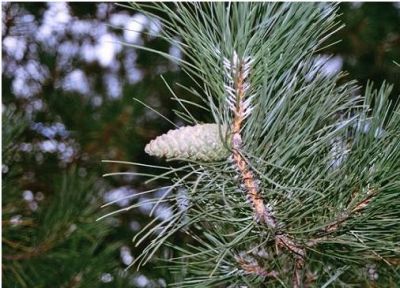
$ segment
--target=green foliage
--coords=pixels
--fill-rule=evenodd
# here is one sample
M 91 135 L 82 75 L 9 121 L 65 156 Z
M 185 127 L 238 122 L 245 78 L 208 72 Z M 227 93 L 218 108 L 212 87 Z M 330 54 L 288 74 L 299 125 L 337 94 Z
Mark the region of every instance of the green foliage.
M 377 90 L 368 85 L 363 96 L 356 94 L 357 88 L 354 82 L 339 83 L 344 74 L 327 75 L 318 61 L 318 52 L 323 50 L 327 38 L 338 29 L 335 7 L 327 4 L 283 3 L 177 3 L 173 8 L 160 2 L 154 5 L 131 5 L 135 9 L 154 17 L 165 12 L 163 39 L 178 44 L 188 59 L 179 61 L 180 66 L 197 82 L 196 94 L 211 112 L 213 122 L 231 126 L 233 117 L 228 104 L 227 75 L 224 69 L 227 61 L 249 57 L 252 62 L 249 79 L 252 111 L 246 119 L 242 130 L 243 146 L 240 152 L 259 181 L 263 197 L 280 223 L 276 231 L 254 221 L 252 209 L 245 201 L 246 191 L 241 191 L 237 170 L 228 159 L 206 163 L 193 161 L 177 168 L 160 166 L 161 172 L 151 176 L 148 182 L 163 178 L 170 179 L 173 184 L 161 198 L 157 197 L 147 202 L 154 204 L 150 216 L 160 204 L 169 203 L 174 211 L 171 216 L 160 221 L 156 218 L 134 238 L 136 245 L 152 239 L 133 264 L 141 265 L 151 261 L 153 256 L 163 245 L 172 246 L 176 251 L 176 257 L 167 261 L 167 265 L 176 264 L 171 270 L 176 276 L 176 287 L 236 287 L 244 285 L 250 287 L 290 287 L 293 280 L 293 253 L 275 246 L 276 235 L 288 235 L 306 250 L 302 272 L 302 284 L 317 287 L 363 285 L 392 287 L 400 281 L 399 267 L 400 193 L 400 113 L 399 106 L 388 102 L 392 86 L 385 84 Z M 167 244 L 170 237 L 178 231 L 183 231 L 190 237 L 184 245 Z M 181 110 L 189 118 L 190 107 Z M 272 277 L 261 271 L 273 271 Z M 138 207 L 139 203 L 126 209 Z
M 28 127 L 27 122 L 22 113 L 18 113 L 12 108 L 6 107 L 3 116 L 3 204 L 2 208 L 3 230 L 2 244 L 3 260 L 3 287 L 102 287 L 99 279 L 103 273 L 110 272 L 119 266 L 117 259 L 113 259 L 116 251 L 121 243 L 115 242 L 110 245 L 107 240 L 110 233 L 110 228 L 106 223 L 97 222 L 99 202 L 94 190 L 101 192 L 95 185 L 96 180 L 92 177 L 82 178 L 73 167 L 61 175 L 55 176 L 48 180 L 47 191 L 34 193 L 27 190 L 22 194 L 23 188 L 22 166 L 14 160 L 18 150 L 19 140 Z M 125 287 L 127 281 L 121 278 L 121 287 Z
M 176 125 L 232 121 L 224 101 L 225 91 L 220 79 L 224 80 L 220 57 L 229 57 L 238 46 L 232 43 L 233 36 L 245 51 L 248 44 L 230 30 L 248 34 L 253 24 L 245 21 L 246 15 L 239 10 L 227 31 L 224 23 L 214 27 L 213 15 L 230 19 L 219 7 L 215 11 L 206 4 L 196 4 L 199 9 L 187 6 L 194 14 L 169 17 L 177 8 L 173 2 L 163 7 L 144 4 L 145 13 L 152 12 L 161 22 L 161 31 L 169 30 L 169 35 L 157 36 L 158 23 L 152 21 L 134 41 L 136 48 L 118 49 L 110 66 L 104 66 L 98 60 L 88 60 L 86 52 L 93 57 L 106 34 L 122 41 L 129 32 L 123 29 L 134 20 L 143 20 L 143 15 L 111 3 L 58 3 L 3 2 L 2 7 L 2 34 L 3 172 L 3 256 L 29 254 L 51 236 L 54 240 L 51 249 L 38 251 L 38 256 L 17 260 L 3 259 L 4 287 L 149 287 L 164 287 L 163 282 L 191 281 L 215 287 L 216 277 L 207 278 L 218 262 L 212 260 L 219 250 L 225 251 L 218 241 L 232 236 L 215 236 L 214 226 L 223 223 L 223 230 L 228 229 L 231 219 L 222 221 L 219 212 L 206 212 L 214 209 L 229 210 L 233 200 L 225 193 L 232 191 L 237 202 L 233 206 L 249 225 L 252 220 L 251 209 L 240 192 L 232 188 L 237 186 L 236 173 L 225 163 L 188 163 L 182 167 L 179 161 L 170 161 L 165 169 L 159 166 L 164 160 L 147 156 L 143 148 L 150 140 L 172 128 L 171 122 Z M 396 3 L 340 3 L 340 20 L 347 25 L 332 37 L 330 42 L 343 41 L 319 50 L 323 55 L 333 53 L 343 60 L 343 67 L 365 87 L 368 78 L 379 84 L 385 79 L 398 84 L 399 67 L 393 65 L 393 60 L 398 61 L 399 15 Z M 292 54 L 300 58 L 309 55 L 291 47 L 297 44 L 304 48 L 316 38 L 290 33 L 294 22 L 286 16 L 277 39 L 285 43 L 285 49 L 260 33 L 254 34 L 253 41 L 271 45 L 272 62 L 260 52 L 256 69 L 265 70 L 271 77 L 261 90 L 279 78 L 281 85 L 271 87 L 267 95 L 278 94 L 290 82 Z M 270 170 L 274 180 L 287 181 L 276 174 L 280 167 L 263 158 L 257 165 L 250 149 L 257 149 L 261 137 L 253 137 L 249 122 L 256 122 L 250 116 L 243 131 L 247 131 L 245 152 L 250 163 L 262 171 Z M 164 242 L 145 266 L 137 270 L 122 271 L 125 264 L 121 263 L 120 251 L 131 249 L 132 256 L 150 252 L 159 242 L 148 243 L 159 235 Z M 100 192 L 122 186 L 133 190 L 126 200 L 132 207 L 121 207 L 118 201 L 99 213 L 97 209 L 102 203 Z M 221 287 L 233 279 L 231 274 L 238 272 L 237 253 L 227 251 L 213 275 L 221 275 Z M 353 264 L 335 259 L 334 264 L 324 275 L 333 275 L 326 283 L 339 286 L 354 272 Z M 399 217 L 391 207 L 380 220 L 373 220 L 377 228 L 390 226 L 383 234 L 382 247 L 391 247 L 386 232 L 396 229 L 389 225 Z M 276 107 L 269 119 L 284 120 L 286 111 L 297 120 L 301 118 L 291 100 L 284 111 L 272 102 L 261 106 L 266 109 Z M 87 85 L 87 90 L 71 90 L 75 85 L 63 85 L 68 76 L 77 71 L 84 73 L 85 79 L 73 82 Z M 131 234 L 148 224 L 149 235 L 135 247 L 130 244 Z M 169 202 L 176 213 L 190 204 L 191 210 L 182 212 L 179 229 L 172 230 L 175 217 L 169 214 Z M 278 141 L 280 132 L 292 140 L 284 125 L 262 135 L 275 135 L 274 142 L 287 148 L 284 141 Z M 99 165 L 101 158 L 149 163 L 144 166 L 127 166 L 121 161 Z M 157 259 L 193 255 L 193 251 L 204 252 L 189 261 L 178 259 L 164 263 Z M 278 5 L 271 10 L 264 27 L 277 21 L 275 14 L 284 15 Z M 36 127 L 52 129 L 61 124 L 64 132 L 48 137 Z M 96 217 L 119 208 L 126 212 L 95 223 Z M 209 37 L 219 40 L 221 54 L 215 55 L 208 42 Z M 259 276 L 243 275 L 238 282 L 243 283 L 263 282 Z M 326 243 L 322 247 L 332 253 L 345 254 L 347 250 L 337 250 L 339 245 Z M 266 262 L 256 254 L 265 254 L 260 248 L 256 253 L 242 256 L 249 261 Z M 262 8 L 243 7 L 256 20 L 263 12 Z M 120 177 L 98 178 L 104 171 L 124 174 Z M 182 68 L 193 73 L 186 74 L 169 60 L 187 62 Z M 112 274 L 113 281 L 106 283 L 100 280 L 100 273 Z M 207 32 L 190 33 L 185 30 L 186 24 L 191 30 L 207 26 Z M 377 153 L 380 147 L 371 148 L 362 140 L 366 153 Z M 73 155 L 65 160 L 62 148 L 73 148 Z M 379 199 L 376 204 L 376 216 L 386 208 Z M 382 287 L 390 286 L 384 275 L 378 271 Z M 393 87 L 391 98 L 396 99 L 400 88 L 399 84 Z M 361 271 L 384 270 L 387 266 L 377 265 Z M 349 123 L 345 134 L 352 138 L 354 127 Z M 362 218 L 352 217 L 347 223 L 362 224 Z M 158 176 L 146 184 L 142 179 L 149 174 Z M 338 139 L 336 149 L 346 149 L 346 145 Z M 266 113 L 259 108 L 260 127 Z M 175 48 L 187 50 L 181 59 Z M 50 151 L 42 148 L 45 143 L 57 149 Z M 112 93 L 112 87 L 120 89 L 119 97 Z M 339 78 L 339 83 L 345 83 L 350 76 Z M 196 199 L 194 186 L 202 191 Z M 17 240 L 11 248 L 6 239 Z M 292 231 L 297 229 L 296 223 L 290 220 Z M 375 235 L 375 230 L 366 222 L 366 227 Z M 65 233 L 65 227 L 72 227 L 73 233 Z M 207 177 L 214 179 L 204 188 Z M 263 80 L 267 73 L 256 72 Z M 125 20 L 114 27 L 117 18 Z M 260 184 L 264 190 L 268 186 L 263 180 Z M 362 167 L 355 167 L 359 173 L 364 173 Z M 222 174 L 227 177 L 226 183 L 220 179 Z M 163 53 L 149 55 L 149 50 Z M 279 158 L 264 152 L 278 162 Z M 388 275 L 396 280 L 393 270 Z M 327 263 L 324 255 L 319 263 Z M 221 274 L 221 267 L 230 272 Z M 255 230 L 253 239 L 260 238 Z M 287 255 L 288 264 L 292 262 L 291 256 Z M 262 61 L 272 66 L 264 68 Z M 321 94 L 331 92 L 321 88 Z M 251 229 L 263 229 L 256 224 Z M 333 270 L 342 264 L 344 269 Z M 186 42 L 192 42 L 188 51 Z M 171 27 L 174 21 L 179 27 Z M 146 50 L 138 48 L 142 43 Z M 146 191 L 137 194 L 136 189 Z M 196 222 L 196 214 L 202 222 Z M 355 108 L 350 114 L 357 115 Z M 215 68 L 220 72 L 209 72 Z M 335 214 L 329 210 L 326 215 Z
M 13 141 L 15 138 L 20 137 L 23 132 L 26 128 L 27 124 L 22 115 L 16 111 L 15 106 L 14 108 L 10 108 L 4 111 L 2 118 L 3 129 L 2 134 L 3 157 L 3 161 L 7 163 L 10 161 L 17 147 Z

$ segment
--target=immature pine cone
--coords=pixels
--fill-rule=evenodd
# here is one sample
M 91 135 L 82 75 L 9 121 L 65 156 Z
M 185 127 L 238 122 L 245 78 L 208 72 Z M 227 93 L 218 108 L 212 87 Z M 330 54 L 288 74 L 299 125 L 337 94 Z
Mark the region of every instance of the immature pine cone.
M 191 160 L 214 161 L 225 159 L 229 155 L 229 151 L 223 144 L 220 134 L 220 126 L 216 124 L 199 124 L 194 126 L 187 126 L 177 129 L 168 131 L 166 134 L 159 136 L 146 145 L 145 150 L 146 153 L 153 156 L 171 158 L 179 158 Z M 226 132 L 226 128 L 221 129 L 222 135 Z

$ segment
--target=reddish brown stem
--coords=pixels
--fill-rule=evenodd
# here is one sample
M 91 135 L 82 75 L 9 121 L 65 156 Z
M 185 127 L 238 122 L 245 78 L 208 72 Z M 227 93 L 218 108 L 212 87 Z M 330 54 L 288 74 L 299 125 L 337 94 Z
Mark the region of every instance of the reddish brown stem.
M 245 89 L 247 83 L 245 78 L 244 65 L 243 61 L 239 61 L 239 67 L 235 67 L 237 71 L 234 80 L 234 89 L 236 92 L 236 105 L 234 113 L 234 117 L 232 127 L 232 154 L 234 162 L 240 174 L 248 199 L 252 205 L 255 217 L 257 221 L 265 225 L 272 230 L 276 231 L 277 225 L 277 221 L 272 212 L 265 204 L 255 177 L 248 164 L 240 152 L 243 143 L 241 135 L 241 131 L 242 123 L 245 118 L 245 108 L 244 100 L 246 92 Z M 303 247 L 294 242 L 287 234 L 275 234 L 275 243 L 279 246 L 289 251 L 294 255 L 295 261 L 293 280 L 293 287 L 301 287 L 302 279 L 302 271 L 304 264 L 305 251 Z M 244 270 L 250 270 L 255 274 L 262 274 L 262 271 L 257 266 L 246 264 Z M 244 264 L 242 263 L 242 269 Z
M 359 202 L 352 208 L 345 212 L 341 213 L 339 217 L 334 221 L 328 224 L 322 229 L 320 231 L 324 236 L 313 239 L 309 241 L 308 240 L 307 246 L 311 247 L 316 245 L 325 240 L 328 239 L 328 235 L 337 232 L 342 224 L 344 223 L 351 217 L 356 213 L 360 212 L 368 206 L 368 205 L 376 194 L 376 191 L 372 192 L 371 190 L 370 192 L 363 200 Z
M 236 256 L 236 259 L 239 265 L 243 271 L 247 274 L 258 275 L 256 276 L 267 277 L 275 278 L 278 276 L 278 272 L 274 271 L 268 271 L 259 265 L 257 261 L 254 259 L 249 259 L 251 260 L 245 259 L 246 258 L 240 256 Z

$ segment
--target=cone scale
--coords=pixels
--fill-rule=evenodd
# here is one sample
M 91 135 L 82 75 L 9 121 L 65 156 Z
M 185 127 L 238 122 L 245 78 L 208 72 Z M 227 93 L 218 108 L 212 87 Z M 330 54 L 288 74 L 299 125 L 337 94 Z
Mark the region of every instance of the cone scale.
M 190 160 L 213 161 L 223 160 L 229 156 L 229 151 L 224 144 L 220 133 L 224 134 L 226 129 L 221 129 L 222 127 L 217 124 L 199 124 L 194 126 L 185 126 L 177 129 L 171 130 L 164 134 L 150 141 L 145 148 L 145 152 L 149 155 L 167 159 L 178 158 Z

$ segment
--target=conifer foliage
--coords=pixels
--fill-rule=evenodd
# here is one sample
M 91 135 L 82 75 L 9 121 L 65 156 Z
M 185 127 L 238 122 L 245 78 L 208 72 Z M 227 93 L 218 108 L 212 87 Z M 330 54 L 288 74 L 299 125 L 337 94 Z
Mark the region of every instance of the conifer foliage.
M 3 112 L 3 177 L 2 188 L 3 192 L 2 221 L 3 234 L 2 239 L 2 255 L 3 287 L 104 287 L 107 283 L 101 280 L 102 275 L 113 277 L 105 272 L 117 270 L 119 264 L 118 259 L 114 260 L 115 251 L 121 244 L 107 240 L 111 230 L 105 222 L 97 222 L 99 202 L 90 192 L 96 190 L 94 177 L 81 178 L 75 167 L 68 168 L 59 176 L 50 178 L 43 193 L 39 191 L 35 194 L 28 190 L 24 191 L 25 198 L 21 198 L 22 178 L 24 166 L 15 160 L 15 155 L 19 155 L 18 145 L 29 127 L 29 122 L 25 114 L 8 105 Z M 129 280 L 123 277 L 118 277 L 112 287 L 127 287 Z M 40 201 L 41 207 L 30 206 Z
M 192 137 L 185 135 L 194 129 L 199 133 L 208 133 L 205 129 L 186 127 L 163 136 L 169 143 L 150 144 L 146 149 L 152 155 L 179 158 L 180 167 L 159 167 L 164 172 L 151 178 L 167 177 L 172 183 L 164 197 L 153 199 L 154 208 L 162 203 L 169 203 L 174 213 L 166 219 L 152 222 L 134 239 L 136 246 L 151 237 L 149 244 L 132 265 L 144 265 L 162 245 L 172 245 L 177 256 L 166 260 L 176 276 L 176 286 L 183 287 L 297 287 L 347 287 L 353 285 L 377 287 L 393 287 L 400 282 L 399 268 L 400 260 L 400 108 L 388 100 L 392 87 L 384 83 L 377 91 L 370 84 L 360 96 L 354 81 L 338 85 L 344 74 L 326 74 L 317 54 L 324 48 L 330 35 L 340 28 L 336 20 L 336 7 L 329 4 L 293 3 L 179 3 L 173 4 L 135 5 L 130 7 L 162 20 L 164 38 L 182 49 L 185 59 L 174 59 L 197 82 L 196 92 L 210 116 L 209 125 L 214 125 L 213 137 L 219 136 L 218 147 L 226 153 L 226 157 L 216 157 L 203 139 L 211 136 Z M 179 230 L 185 231 L 191 238 L 184 246 L 168 244 L 168 238 Z M 190 101 L 182 101 L 184 119 L 191 119 Z M 186 154 L 191 146 L 202 151 L 201 157 L 191 157 Z

